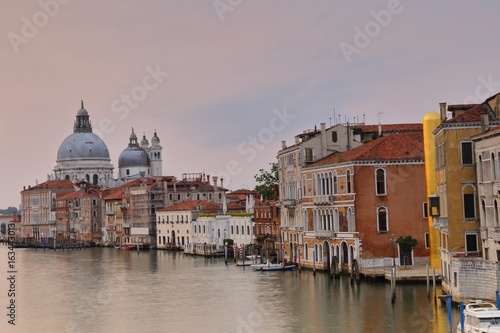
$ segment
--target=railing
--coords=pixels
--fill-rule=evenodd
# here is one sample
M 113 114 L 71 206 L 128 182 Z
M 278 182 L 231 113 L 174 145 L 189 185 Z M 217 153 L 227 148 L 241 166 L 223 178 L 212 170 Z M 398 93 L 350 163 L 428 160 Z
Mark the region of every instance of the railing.
M 500 242 L 500 232 L 493 232 L 493 233 L 492 237 L 494 241 Z
M 296 200 L 294 199 L 284 199 L 283 201 L 283 205 L 288 208 L 291 208 L 296 206 Z
M 122 222 L 122 227 L 125 228 L 130 228 L 130 222 Z
M 334 236 L 334 231 L 330 230 L 315 230 L 314 233 L 316 238 L 333 238 Z

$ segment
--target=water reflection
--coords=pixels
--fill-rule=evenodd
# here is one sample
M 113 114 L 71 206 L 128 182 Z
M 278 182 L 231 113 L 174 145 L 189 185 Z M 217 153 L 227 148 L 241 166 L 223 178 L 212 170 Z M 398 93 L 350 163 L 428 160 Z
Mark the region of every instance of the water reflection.
M 262 332 L 449 332 L 445 307 L 429 302 L 425 284 L 398 286 L 396 304 L 391 304 L 390 284 L 364 282 L 350 286 L 348 278 L 331 280 L 328 275 L 319 273 L 315 278 L 311 272 L 257 272 L 232 265 L 224 266 L 224 261 L 185 256 L 181 253 L 172 253 L 159 251 L 141 252 L 97 248 L 93 249 L 66 251 L 17 250 L 19 303 L 17 331 L 23 332 Z M 0 245 L 0 258 L 6 258 L 6 248 Z M 454 312 L 454 322 L 458 321 L 458 315 Z

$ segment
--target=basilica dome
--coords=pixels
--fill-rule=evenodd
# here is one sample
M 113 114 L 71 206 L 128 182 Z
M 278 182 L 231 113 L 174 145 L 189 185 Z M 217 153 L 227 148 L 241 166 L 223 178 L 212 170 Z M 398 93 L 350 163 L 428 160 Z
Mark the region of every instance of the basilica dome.
M 84 107 L 82 102 L 81 108 L 78 110 L 76 119 L 74 125 L 74 131 L 61 143 L 57 156 L 57 161 L 70 160 L 93 159 L 110 159 L 108 148 L 102 139 L 92 132 L 92 127 L 90 123 L 88 112 Z
M 110 159 L 109 151 L 103 140 L 93 133 L 89 132 L 80 132 L 76 133 L 73 133 L 66 138 L 61 144 L 57 154 L 57 161 L 68 160 L 93 159 Z
M 113 167 L 110 162 L 110 154 L 106 145 L 100 137 L 93 133 L 89 115 L 82 102 L 81 107 L 77 112 L 72 134 L 65 138 L 61 144 L 57 153 L 56 167 L 54 169 L 56 179 L 68 179 L 74 181 L 86 180 L 96 185 L 106 185 L 109 180 L 113 178 Z
M 151 163 L 148 153 L 137 143 L 137 137 L 132 128 L 132 133 L 130 137 L 130 142 L 127 148 L 123 150 L 119 157 L 118 164 L 119 168 L 140 167 L 150 167 Z

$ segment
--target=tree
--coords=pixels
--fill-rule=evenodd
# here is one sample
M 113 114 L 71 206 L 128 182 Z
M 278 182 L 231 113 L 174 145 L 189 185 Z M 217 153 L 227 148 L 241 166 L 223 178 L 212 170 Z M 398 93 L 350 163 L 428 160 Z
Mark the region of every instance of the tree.
M 265 199 L 269 200 L 274 199 L 274 192 L 273 187 L 278 185 L 278 165 L 275 161 L 274 163 L 269 163 L 271 166 L 271 170 L 269 171 L 262 169 L 259 170 L 259 174 L 256 174 L 254 177 L 257 183 L 255 190 L 259 192 L 263 197 Z
M 405 236 L 407 237 L 400 236 L 396 242 L 399 244 L 400 250 L 403 253 L 411 253 L 412 250 L 417 244 L 418 243 L 416 239 L 415 239 L 410 236 Z

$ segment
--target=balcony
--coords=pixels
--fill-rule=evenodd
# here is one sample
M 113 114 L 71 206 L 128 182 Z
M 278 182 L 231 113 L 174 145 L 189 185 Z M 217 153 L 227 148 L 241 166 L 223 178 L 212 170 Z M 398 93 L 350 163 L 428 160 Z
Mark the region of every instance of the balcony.
M 294 199 L 284 199 L 283 201 L 283 205 L 287 208 L 295 208 L 296 204 L 296 200 Z
M 447 230 L 448 228 L 448 219 L 445 217 L 440 217 L 438 218 L 433 218 L 433 227 L 434 229 L 443 230 Z
M 334 202 L 334 196 L 332 195 L 318 195 L 313 197 L 313 204 L 320 206 L 323 205 L 332 205 Z
M 315 230 L 314 233 L 315 237 L 318 238 L 325 238 L 330 239 L 334 237 L 334 231 L 330 230 Z
M 492 233 L 492 237 L 495 242 L 500 242 L 500 232 L 496 232 L 496 231 Z
M 106 213 L 106 215 L 115 215 L 115 214 L 114 210 L 107 210 Z
M 126 221 L 122 222 L 122 227 L 125 228 L 130 228 L 130 222 L 124 222 Z

